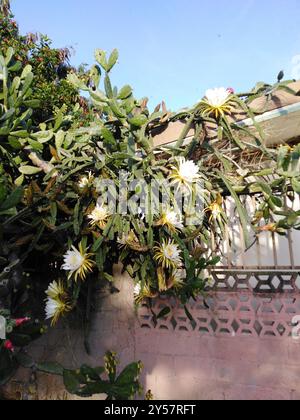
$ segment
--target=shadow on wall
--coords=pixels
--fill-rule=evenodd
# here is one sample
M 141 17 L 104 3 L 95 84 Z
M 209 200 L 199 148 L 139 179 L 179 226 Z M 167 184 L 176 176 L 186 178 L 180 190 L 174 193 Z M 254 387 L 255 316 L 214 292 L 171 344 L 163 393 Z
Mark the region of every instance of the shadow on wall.
M 186 400 L 251 400 L 255 399 L 262 400 L 266 399 L 275 400 L 280 399 L 289 400 L 300 394 L 299 376 L 300 372 L 300 345 L 289 338 L 280 340 L 252 338 L 239 338 L 202 337 L 196 333 L 163 332 L 151 333 L 144 332 L 137 340 L 137 348 L 145 366 L 143 379 L 147 389 L 151 389 L 157 399 Z M 148 350 L 151 344 L 152 351 Z

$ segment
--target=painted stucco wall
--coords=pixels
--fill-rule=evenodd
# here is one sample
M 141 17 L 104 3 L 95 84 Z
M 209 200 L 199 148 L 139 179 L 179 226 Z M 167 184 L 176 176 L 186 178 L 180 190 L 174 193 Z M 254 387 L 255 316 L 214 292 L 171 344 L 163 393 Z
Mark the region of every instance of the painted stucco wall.
M 299 293 L 275 293 L 271 299 L 270 295 L 250 292 L 253 276 L 249 275 L 247 280 L 239 279 L 250 289 L 238 292 L 230 281 L 222 276 L 222 283 L 227 284 L 227 289 L 211 295 L 206 301 L 205 306 L 202 299 L 190 305 L 189 309 L 194 318 L 195 322 L 191 324 L 182 308 L 175 302 L 158 301 L 153 309 L 157 312 L 168 303 L 172 306 L 172 312 L 166 319 L 160 320 L 155 329 L 150 312 L 144 306 L 136 313 L 133 306 L 133 294 L 132 281 L 118 272 L 116 285 L 120 290 L 119 294 L 99 296 L 97 312 L 94 318 L 90 338 L 92 354 L 88 357 L 84 350 L 82 333 L 62 325 L 51 332 L 31 347 L 31 352 L 39 361 L 56 360 L 71 368 L 87 362 L 92 365 L 102 365 L 102 357 L 106 350 L 113 350 L 118 352 L 123 365 L 135 360 L 141 360 L 144 365 L 142 380 L 146 391 L 150 388 L 157 399 L 211 400 L 228 399 L 283 399 L 287 400 L 300 398 L 300 342 L 291 337 L 293 316 L 300 314 L 300 304 Z M 23 397 L 56 398 L 66 398 L 65 393 L 60 380 L 39 373 L 36 381 L 30 378 L 28 371 L 22 371 L 12 385 L 15 391 L 19 387 L 18 380 L 28 381 L 29 386 Z M 295 275 L 291 274 L 283 279 L 285 285 L 295 285 Z M 257 280 L 263 285 L 265 281 L 265 277 Z
M 290 233 L 288 238 L 275 236 L 270 233 L 262 233 L 257 244 L 246 253 L 241 252 L 241 230 L 236 226 L 230 243 L 224 240 L 224 260 L 213 274 L 213 287 L 205 301 L 201 298 L 196 302 L 192 302 L 187 306 L 194 320 L 190 322 L 184 309 L 175 301 L 156 301 L 153 310 L 157 314 L 168 304 L 172 310 L 169 316 L 154 325 L 152 316 L 147 307 L 143 306 L 136 312 L 134 308 L 132 281 L 116 267 L 116 286 L 121 292 L 112 295 L 107 292 L 98 293 L 97 307 L 93 318 L 89 340 L 91 351 L 90 357 L 85 351 L 81 324 L 76 330 L 73 323 L 61 323 L 28 349 L 37 361 L 58 361 L 66 367 L 77 368 L 84 363 L 94 366 L 102 365 L 102 358 L 107 350 L 117 351 L 123 366 L 133 361 L 141 360 L 144 365 L 142 380 L 145 390 L 151 389 L 156 399 L 186 400 L 279 399 L 300 399 L 300 341 L 292 338 L 293 327 L 300 321 L 300 271 L 300 232 Z M 21 370 L 10 386 L 10 391 L 24 398 L 74 398 L 66 394 L 61 379 L 41 374 L 34 378 L 29 371 Z M 229 219 L 236 225 L 233 213 Z M 294 206 L 300 207 L 298 199 Z

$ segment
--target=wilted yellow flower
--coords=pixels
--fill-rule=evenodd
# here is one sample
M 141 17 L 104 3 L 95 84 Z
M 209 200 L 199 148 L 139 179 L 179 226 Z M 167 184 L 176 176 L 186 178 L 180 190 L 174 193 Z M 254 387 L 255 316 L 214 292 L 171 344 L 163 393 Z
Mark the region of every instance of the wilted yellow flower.
M 223 209 L 222 207 L 223 203 L 223 199 L 221 195 L 219 194 L 218 193 L 217 199 L 209 206 L 205 209 L 205 213 L 206 212 L 212 213 L 211 214 L 209 221 L 211 222 L 214 220 L 218 220 L 222 214 L 223 213 Z
M 145 396 L 145 400 L 148 401 L 152 401 L 154 400 L 154 396 L 151 390 L 148 390 Z
M 184 285 L 183 274 L 182 270 L 177 270 L 176 268 L 171 274 L 171 275 L 168 280 L 168 288 L 174 288 L 175 291 L 181 290 Z
M 134 231 L 132 230 L 127 234 L 123 234 L 118 240 L 119 245 L 121 248 L 124 247 L 129 247 L 139 245 L 139 241 Z
M 277 224 L 273 223 L 260 227 L 259 228 L 258 230 L 261 232 L 276 232 L 278 227 L 277 228 Z
M 141 284 L 142 283 L 137 283 L 134 289 L 134 295 L 135 303 L 137 304 L 141 304 L 144 300 L 148 298 L 152 299 L 158 297 L 158 293 L 153 293 L 150 288 L 146 283 L 143 288 Z
M 128 234 L 123 234 L 122 237 L 118 238 L 118 243 L 120 248 L 128 248 L 134 251 L 139 252 L 146 252 L 150 249 L 146 246 L 143 246 L 140 242 L 135 233 L 132 229 Z

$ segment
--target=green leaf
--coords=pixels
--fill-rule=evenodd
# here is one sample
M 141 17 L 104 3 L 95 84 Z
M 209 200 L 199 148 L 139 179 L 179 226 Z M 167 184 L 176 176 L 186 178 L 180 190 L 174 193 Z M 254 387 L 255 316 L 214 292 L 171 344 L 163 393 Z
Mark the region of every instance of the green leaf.
M 229 180 L 219 171 L 217 171 L 218 174 L 221 180 L 222 180 L 229 191 L 231 195 L 235 202 L 240 219 L 243 230 L 245 243 L 247 249 L 250 245 L 251 245 L 251 243 L 248 230 L 251 226 L 251 222 L 250 220 L 246 209 L 242 204 L 239 198 L 231 184 Z
M 5 64 L 8 66 L 13 57 L 15 52 L 13 48 L 11 47 L 10 46 L 7 50 L 5 60 Z
M 194 123 L 195 117 L 194 115 L 191 115 L 185 125 L 176 143 L 175 148 L 176 150 L 177 148 L 176 154 L 179 154 L 178 148 L 179 150 L 183 145 L 184 141 L 186 138 Z
M 7 189 L 6 185 L 4 185 L 1 181 L 0 184 L 0 203 L 2 203 L 5 199 L 7 196 Z
M 101 136 L 102 136 L 104 140 L 104 144 L 107 145 L 115 147 L 117 146 L 117 144 L 116 140 L 114 136 L 110 130 L 106 128 L 103 128 L 101 131 Z
M 131 125 L 137 127 L 141 127 L 146 124 L 147 124 L 148 120 L 148 119 L 145 115 L 141 114 L 141 115 L 136 116 L 128 120 Z
M 207 266 L 215 266 L 221 261 L 221 257 L 217 256 L 215 257 L 214 257 L 208 261 L 206 263 Z
M 282 199 L 273 195 L 270 198 L 271 201 L 276 207 L 281 208 L 283 207 L 283 203 Z
M 132 95 L 132 87 L 128 85 L 127 85 L 123 87 L 120 91 L 118 95 L 118 99 L 123 100 L 127 99 L 128 98 Z
M 110 100 L 109 105 L 112 111 L 116 117 L 122 119 L 122 118 L 126 118 L 126 114 L 124 112 L 120 107 L 116 100 Z
M 184 307 L 185 313 L 188 319 L 192 322 L 193 322 L 195 321 L 193 317 L 189 311 L 186 305 L 184 305 Z
M 151 227 L 148 229 L 147 236 L 147 241 L 149 248 L 152 248 L 154 244 L 154 233 L 152 228 Z
M 81 385 L 80 376 L 73 371 L 69 370 L 64 370 L 63 373 L 63 378 L 65 387 L 70 394 L 77 394 L 80 389 Z
M 171 308 L 170 307 L 166 307 L 162 309 L 156 317 L 157 320 L 160 319 L 167 317 L 170 313 L 171 312 Z
M 21 175 L 15 179 L 14 183 L 16 187 L 21 187 L 23 183 L 25 178 L 24 175 Z
M 26 65 L 21 75 L 21 79 L 26 79 L 28 75 L 32 74 L 32 66 L 30 65 Z
M 92 368 L 87 365 L 83 365 L 80 370 L 81 374 L 86 377 L 87 377 L 92 380 L 95 381 L 101 380 L 99 373 L 100 371 Z M 101 374 L 105 372 L 105 370 L 106 369 L 102 368 Z
M 261 190 L 269 197 L 270 196 L 272 196 L 272 190 L 270 186 L 266 183 L 262 182 L 257 182 L 256 185 L 258 185 Z
M 54 134 L 52 130 L 47 130 L 49 131 L 42 131 L 32 134 L 31 133 L 31 137 L 35 140 L 39 141 L 42 145 L 43 144 L 48 142 L 53 138 Z
M 121 386 L 127 386 L 133 383 L 139 375 L 141 371 L 142 366 L 140 362 L 134 362 L 126 367 L 118 377 L 116 383 L 116 385 Z M 130 394 L 129 397 L 131 396 Z
M 37 140 L 28 139 L 28 143 L 34 151 L 41 152 L 43 151 L 43 144 L 39 143 L 41 142 L 35 141 Z
M 80 201 L 79 199 L 75 207 L 74 212 L 74 223 L 73 228 L 74 226 L 74 232 L 76 236 L 78 236 L 80 232 L 80 223 L 79 219 L 80 205 Z
M 22 68 L 22 63 L 19 61 L 16 62 L 8 67 L 8 70 L 11 72 L 19 72 Z
M 34 77 L 32 72 L 28 73 L 25 79 L 20 93 L 20 97 L 25 97 L 26 94 L 29 90 L 32 84 Z
M 97 49 L 95 52 L 95 58 L 96 60 L 105 71 L 108 71 L 109 66 L 108 65 L 106 56 L 106 52 L 100 49 Z
M 23 197 L 24 191 L 23 187 L 19 187 L 17 188 L 16 188 L 4 202 L 5 203 L 0 204 L 0 211 L 4 211 L 8 210 L 17 206 L 22 199 Z
M 28 100 L 24 101 L 24 105 L 30 108 L 36 109 L 40 107 L 41 105 L 41 101 L 37 99 L 31 99 L 33 100 Z
M 92 248 L 92 252 L 96 253 L 98 251 L 102 244 L 104 240 L 109 234 L 110 231 L 112 227 L 115 222 L 115 218 L 117 217 L 113 216 L 107 224 L 106 227 L 103 232 L 103 236 L 102 236 L 96 240 Z
M 55 119 L 54 132 L 58 131 L 62 124 L 64 119 L 64 113 L 63 108 L 61 108 L 58 113 Z
M 262 177 L 272 175 L 274 174 L 274 169 L 272 168 L 267 168 L 269 169 L 265 169 L 256 173 L 255 172 L 255 176 Z
M 70 84 L 83 91 L 89 91 L 89 89 L 86 85 L 75 73 L 72 72 L 68 74 L 67 79 L 67 80 Z
M 27 130 L 20 130 L 16 131 L 10 132 L 10 135 L 14 137 L 22 138 L 26 138 L 30 135 L 29 134 Z
M 81 388 L 80 389 L 76 394 L 77 395 L 84 398 L 91 397 L 95 395 L 104 394 L 110 395 L 113 396 L 114 394 L 113 395 L 114 386 L 105 381 L 98 380 L 97 382 L 92 382 L 87 384 Z
M 99 90 L 95 90 L 97 91 L 91 91 L 90 94 L 92 98 L 93 99 L 98 102 L 100 102 L 104 104 L 108 102 L 108 100 L 107 96 L 104 94 L 105 93 Z
M 300 180 L 296 179 L 297 178 L 292 178 L 292 182 L 291 180 L 293 190 L 298 194 L 300 194 Z
M 21 166 L 18 171 L 24 175 L 34 175 L 39 173 L 43 170 L 40 168 L 39 168 L 31 166 Z
M 7 111 L 4 115 L 1 116 L 3 117 L 0 117 L 0 123 L 4 122 L 11 118 L 15 113 L 15 109 L 13 108 L 11 108 L 11 109 Z
M 9 136 L 8 141 L 10 145 L 13 149 L 18 150 L 22 149 L 22 145 L 18 139 L 14 137 Z
M 101 77 L 101 68 L 99 66 L 95 65 L 91 67 L 90 73 L 90 77 L 92 80 L 97 89 L 100 83 Z
M 107 72 L 110 72 L 117 62 L 119 57 L 119 53 L 117 49 L 114 49 L 111 54 L 109 58 L 107 68 Z
M 46 362 L 44 363 L 38 363 L 36 367 L 38 371 L 49 374 L 53 375 L 62 376 L 64 375 L 64 369 L 59 363 L 55 362 Z
M 106 94 L 109 99 L 113 99 L 114 97 L 113 89 L 111 83 L 110 79 L 107 73 L 104 80 L 104 85 Z

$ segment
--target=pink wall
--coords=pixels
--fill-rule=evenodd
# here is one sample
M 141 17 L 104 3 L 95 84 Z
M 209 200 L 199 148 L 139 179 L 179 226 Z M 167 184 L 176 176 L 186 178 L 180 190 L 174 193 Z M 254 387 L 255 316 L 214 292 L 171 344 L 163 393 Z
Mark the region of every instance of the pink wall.
M 131 280 L 116 272 L 117 286 L 121 293 L 113 295 L 104 295 L 99 298 L 97 312 L 94 319 L 90 336 L 92 354 L 88 357 L 83 349 L 83 338 L 81 332 L 62 324 L 34 345 L 31 351 L 38 360 L 56 360 L 70 367 L 77 367 L 84 362 L 96 366 L 102 364 L 102 356 L 107 349 L 117 351 L 124 365 L 135 360 L 141 360 L 144 365 L 142 380 L 146 390 L 151 389 L 156 399 L 237 400 L 249 400 L 279 399 L 290 400 L 300 398 L 300 341 L 292 338 L 293 322 L 294 315 L 300 314 L 300 297 L 295 274 L 278 277 L 271 294 L 253 292 L 250 285 L 256 285 L 256 291 L 263 289 L 264 284 L 272 282 L 275 278 L 243 276 L 235 283 L 225 276 L 216 277 L 216 291 L 207 300 L 210 310 L 205 307 L 202 299 L 188 306 L 195 321 L 192 326 L 184 311 L 176 302 L 158 301 L 153 309 L 157 314 L 167 303 L 172 305 L 172 313 L 154 327 L 151 314 L 146 307 L 141 307 L 136 314 L 133 304 L 133 286 Z M 40 373 L 35 387 L 39 398 L 65 398 L 61 382 Z M 26 382 L 30 378 L 27 371 L 19 373 L 19 379 Z M 242 285 L 244 290 L 236 291 Z
M 267 272 L 256 274 L 241 272 L 237 274 L 214 273 L 214 292 L 208 295 L 205 306 L 202 298 L 187 305 L 195 321 L 191 323 L 182 307 L 174 301 L 163 300 L 157 301 L 153 309 L 156 314 L 167 305 L 171 305 L 172 311 L 168 317 L 158 321 L 156 328 L 153 323 L 152 314 L 146 306 L 139 309 L 137 316 L 129 315 L 130 323 L 123 319 L 115 324 L 112 335 L 107 340 L 107 346 L 114 344 L 119 349 L 124 361 L 133 356 L 144 363 L 143 381 L 146 390 L 150 388 L 157 399 L 234 400 L 238 399 L 247 400 L 281 399 L 288 400 L 300 398 L 300 341 L 292 337 L 295 316 L 300 315 L 299 275 L 295 269 L 281 274 Z M 130 312 L 132 301 L 131 285 L 126 291 L 122 279 L 122 294 L 116 298 L 122 300 L 116 305 Z M 110 306 L 109 302 L 107 307 L 102 308 L 103 314 Z M 123 300 L 121 296 L 129 298 Z
M 245 302 L 240 301 L 241 294 L 231 293 L 225 296 L 217 295 L 215 299 L 220 301 L 209 310 L 203 308 L 198 302 L 192 310 L 197 325 L 192 328 L 182 309 L 175 308 L 171 319 L 161 322 L 156 329 L 152 329 L 148 320 L 144 323 L 144 327 L 136 333 L 136 351 L 145 364 L 145 377 L 146 387 L 152 389 L 160 399 L 234 400 L 295 399 L 300 398 L 300 343 L 291 337 L 293 312 L 296 309 L 300 314 L 300 298 L 276 298 L 270 305 L 270 298 L 250 297 L 243 293 Z M 143 309 L 141 318 L 143 323 L 147 312 Z M 174 328 L 174 319 L 179 322 Z

